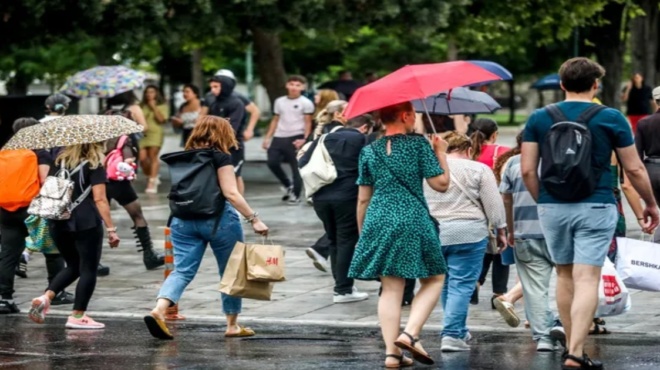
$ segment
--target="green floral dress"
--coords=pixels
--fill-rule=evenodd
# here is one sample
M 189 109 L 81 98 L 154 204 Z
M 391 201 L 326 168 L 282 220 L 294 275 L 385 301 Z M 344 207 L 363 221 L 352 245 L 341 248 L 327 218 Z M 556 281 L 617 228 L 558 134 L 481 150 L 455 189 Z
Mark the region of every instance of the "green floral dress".
M 441 175 L 444 171 L 440 167 L 437 159 L 427 140 L 421 135 L 396 135 L 381 138 L 363 149 L 360 157 L 358 185 L 373 187 L 373 196 L 367 209 L 361 235 L 350 267 L 349 276 L 356 279 L 369 280 L 382 276 L 393 276 L 410 279 L 423 278 L 446 273 L 447 269 L 441 249 L 438 230 L 430 216 L 423 192 L 423 179 Z M 386 154 L 387 141 L 391 141 L 391 155 Z M 406 186 L 401 185 L 400 181 L 404 182 Z

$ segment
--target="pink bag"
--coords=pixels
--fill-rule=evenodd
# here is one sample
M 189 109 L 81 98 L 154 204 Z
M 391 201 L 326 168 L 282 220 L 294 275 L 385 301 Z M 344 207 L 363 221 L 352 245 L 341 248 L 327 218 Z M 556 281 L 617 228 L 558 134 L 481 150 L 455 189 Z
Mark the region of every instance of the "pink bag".
M 106 168 L 107 177 L 109 180 L 118 181 L 131 180 L 135 179 L 135 165 L 129 164 L 125 162 L 122 151 L 125 144 L 129 136 L 123 135 L 119 139 L 115 148 L 107 155 L 105 164 Z

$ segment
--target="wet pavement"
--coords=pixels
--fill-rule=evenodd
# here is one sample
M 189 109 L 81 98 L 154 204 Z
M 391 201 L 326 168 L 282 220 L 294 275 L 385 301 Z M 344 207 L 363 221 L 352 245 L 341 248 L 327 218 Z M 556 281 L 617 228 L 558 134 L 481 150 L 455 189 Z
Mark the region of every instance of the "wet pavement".
M 28 321 L 26 313 L 31 299 L 41 293 L 47 284 L 43 257 L 35 254 L 28 267 L 28 279 L 17 278 L 15 298 L 24 313 L 10 316 L 0 316 L 0 366 L 31 369 L 218 368 L 249 369 L 370 369 L 379 368 L 383 361 L 376 311 L 378 283 L 357 281 L 357 288 L 370 294 L 368 301 L 339 305 L 332 304 L 333 277 L 315 269 L 304 251 L 323 234 L 322 226 L 310 205 L 287 206 L 282 203 L 277 184 L 248 181 L 246 199 L 270 227 L 273 241 L 286 247 L 287 281 L 276 285 L 271 301 L 244 300 L 241 321 L 257 329 L 260 335 L 252 340 L 224 340 L 221 326 L 223 322 L 218 288 L 219 278 L 212 252 L 208 251 L 197 276 L 181 298 L 180 309 L 186 320 L 177 324 L 178 340 L 166 343 L 158 342 L 149 336 L 139 319 L 152 308 L 163 277 L 163 270 L 145 271 L 132 239 L 130 219 L 122 208 L 112 210 L 122 241 L 118 249 L 105 248 L 102 262 L 112 268 L 110 276 L 100 278 L 90 305 L 90 316 L 109 325 L 105 331 L 96 333 L 65 331 L 63 325 L 71 307 L 63 306 L 53 307 L 47 325 L 39 326 Z M 469 307 L 468 325 L 477 339 L 471 354 L 440 355 L 438 335 L 442 322 L 442 311 L 439 305 L 433 312 L 423 335 L 428 349 L 441 360 L 441 369 L 536 369 L 559 368 L 559 354 L 536 354 L 528 329 L 508 327 L 496 311 L 490 308 L 490 278 L 480 292 L 481 305 Z M 631 312 L 607 319 L 607 327 L 615 334 L 589 339 L 589 352 L 606 361 L 609 369 L 659 369 L 660 365 L 657 349 L 660 342 L 660 293 L 633 292 Z M 146 217 L 150 224 L 156 248 L 163 249 L 163 228 L 170 213 L 165 195 L 167 184 L 163 184 L 159 195 L 139 194 Z M 248 169 L 253 178 L 272 178 L 255 154 Z M 627 205 L 629 233 L 635 237 L 640 231 Z M 246 230 L 247 241 L 260 242 L 250 230 Z M 168 137 L 168 150 L 176 150 L 176 142 Z M 520 316 L 524 316 L 522 300 L 515 306 Z M 136 181 L 136 190 L 144 190 L 144 180 Z M 509 286 L 515 284 L 515 268 L 512 268 Z M 513 136 L 503 136 L 502 142 L 509 143 Z M 404 308 L 404 321 L 410 309 Z M 554 305 L 554 288 L 550 294 Z
M 33 370 L 82 369 L 354 369 L 382 369 L 383 353 L 378 329 L 355 329 L 302 326 L 254 325 L 257 336 L 244 339 L 224 339 L 222 327 L 206 324 L 177 323 L 173 332 L 177 337 L 172 341 L 160 341 L 150 337 L 140 320 L 105 320 L 107 329 L 99 331 L 64 330 L 64 318 L 50 319 L 43 325 L 33 324 L 24 317 L 7 316 L 0 318 L 0 368 Z M 560 352 L 538 354 L 528 335 L 511 333 L 475 332 L 471 352 L 449 354 L 440 352 L 440 342 L 435 331 L 426 331 L 422 336 L 426 348 L 437 362 L 434 366 L 418 365 L 414 368 L 463 370 L 490 369 L 560 369 Z M 603 360 L 607 369 L 658 369 L 660 365 L 660 353 L 656 350 L 659 337 L 620 334 L 594 339 L 586 349 L 593 357 Z

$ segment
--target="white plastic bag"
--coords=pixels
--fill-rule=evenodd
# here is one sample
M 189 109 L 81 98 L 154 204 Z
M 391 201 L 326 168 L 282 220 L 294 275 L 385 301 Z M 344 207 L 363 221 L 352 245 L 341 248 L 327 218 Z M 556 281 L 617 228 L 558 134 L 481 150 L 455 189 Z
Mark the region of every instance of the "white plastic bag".
M 619 276 L 612 262 L 607 257 L 601 272 L 601 277 L 599 287 L 599 299 L 597 311 L 595 317 L 603 317 L 619 315 L 628 311 L 631 305 L 629 292 L 623 281 Z
M 618 252 L 617 250 L 616 268 L 625 284 L 630 288 L 646 291 L 660 291 L 660 244 L 627 238 L 617 238 Z

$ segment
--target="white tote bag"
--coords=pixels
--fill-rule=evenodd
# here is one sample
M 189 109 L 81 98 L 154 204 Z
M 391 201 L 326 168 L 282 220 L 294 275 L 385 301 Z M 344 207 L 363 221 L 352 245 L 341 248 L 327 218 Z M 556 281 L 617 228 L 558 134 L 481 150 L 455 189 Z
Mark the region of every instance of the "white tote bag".
M 309 161 L 304 167 L 300 169 L 300 174 L 304 184 L 307 196 L 310 197 L 322 187 L 331 183 L 337 178 L 337 171 L 324 143 L 324 140 L 327 135 L 323 135 L 318 139 L 319 141 L 313 152 Z
M 618 249 L 616 263 L 617 270 L 625 284 L 630 288 L 646 291 L 660 291 L 660 244 L 639 240 L 627 238 L 617 238 Z
M 618 274 L 613 263 L 606 257 L 604 265 L 601 272 L 601 277 L 599 287 L 599 299 L 597 311 L 595 317 L 603 317 L 619 315 L 628 311 L 631 306 L 630 294 L 625 284 Z

